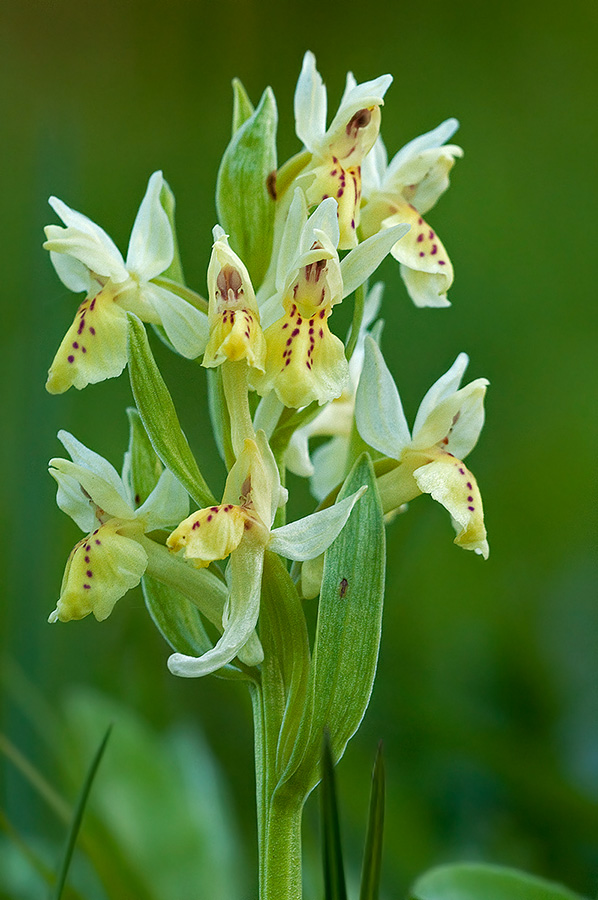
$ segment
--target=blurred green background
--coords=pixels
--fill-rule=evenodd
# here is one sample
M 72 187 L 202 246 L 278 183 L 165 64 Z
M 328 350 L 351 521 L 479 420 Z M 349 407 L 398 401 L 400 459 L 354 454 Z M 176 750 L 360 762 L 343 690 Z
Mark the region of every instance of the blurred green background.
M 422 497 L 390 528 L 387 604 L 378 681 L 366 720 L 338 770 L 345 842 L 358 860 L 375 746 L 383 738 L 389 775 L 384 891 L 399 898 L 414 875 L 436 862 L 477 859 L 519 866 L 595 895 L 598 879 L 598 608 L 595 585 L 596 305 L 594 237 L 598 8 L 594 2 L 464 3 L 306 4 L 250 0 L 103 0 L 3 0 L 0 9 L 2 236 L 2 577 L 3 731 L 55 783 L 60 763 L 81 780 L 85 760 L 69 742 L 55 758 L 39 737 L 73 692 L 97 689 L 152 730 L 154 740 L 195 723 L 218 762 L 245 853 L 235 897 L 255 897 L 251 716 L 244 689 L 216 679 L 177 682 L 165 669 L 167 648 L 151 624 L 137 591 L 121 601 L 108 621 L 48 626 L 67 555 L 78 535 L 75 525 L 56 509 L 46 459 L 62 451 L 54 434 L 63 426 L 119 466 L 128 437 L 124 409 L 131 401 L 127 377 L 52 398 L 44 390 L 46 371 L 77 304 L 56 277 L 41 246 L 43 226 L 55 219 L 45 201 L 53 193 L 104 226 L 123 250 L 149 174 L 160 167 L 177 195 L 181 250 L 189 284 L 204 292 L 218 163 L 229 138 L 233 76 L 239 75 L 255 102 L 270 83 L 280 105 L 279 160 L 296 152 L 291 99 L 304 52 L 314 50 L 334 112 L 348 68 L 362 81 L 388 71 L 395 76 L 383 112 L 383 134 L 390 151 L 453 114 L 462 121 L 456 140 L 466 151 L 455 167 L 451 189 L 427 217 L 451 253 L 456 273 L 450 310 L 415 310 L 391 261 L 385 264 L 385 349 L 410 417 L 428 387 L 463 349 L 472 357 L 468 376 L 490 378 L 486 429 L 469 463 L 483 491 L 491 549 L 488 563 L 453 546 L 449 518 L 439 506 Z M 203 374 L 155 343 L 155 352 L 179 408 L 181 420 L 217 494 L 224 472 L 210 439 Z M 6 766 L 1 805 L 22 835 L 46 850 L 62 840 L 63 830 L 12 766 Z M 306 823 L 306 853 L 317 852 L 317 806 L 310 802 Z M 160 817 L 160 789 L 156 787 L 157 824 L 171 831 L 175 816 Z M 296 481 L 298 511 L 309 508 L 305 488 Z M 108 753 L 119 754 L 119 713 Z M 97 705 L 100 732 L 110 715 Z

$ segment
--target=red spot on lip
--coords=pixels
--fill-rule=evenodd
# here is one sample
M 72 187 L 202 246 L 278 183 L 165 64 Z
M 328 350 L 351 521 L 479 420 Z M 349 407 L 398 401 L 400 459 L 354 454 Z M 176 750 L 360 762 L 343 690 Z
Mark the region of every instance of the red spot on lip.
M 467 487 L 470 491 L 472 488 L 472 484 L 469 482 L 467 482 Z
M 420 233 L 417 238 L 417 242 L 422 242 L 424 239 L 424 235 L 421 233 Z
M 319 316 L 321 319 L 325 317 L 326 311 L 323 309 L 322 309 L 319 314 Z
M 443 260 L 439 260 L 438 263 L 438 264 L 443 266 L 447 263 Z
M 200 526 L 200 522 L 199 521 L 195 521 L 192 526 L 192 530 L 194 530 Z
M 78 349 L 79 345 L 77 342 L 73 342 L 72 346 L 74 349 Z
M 436 244 L 435 244 L 432 246 L 431 255 L 435 255 L 438 251 L 438 248 Z
M 420 251 L 419 255 L 420 257 L 424 257 L 425 256 L 425 252 L 421 251 Z
M 211 513 L 209 516 L 208 514 L 207 521 L 209 522 L 211 521 L 213 517 Z
M 69 355 L 68 357 L 68 361 L 69 363 L 73 363 L 74 361 L 74 357 L 73 355 Z
M 210 510 L 212 512 L 216 512 L 218 511 L 218 507 L 211 507 Z

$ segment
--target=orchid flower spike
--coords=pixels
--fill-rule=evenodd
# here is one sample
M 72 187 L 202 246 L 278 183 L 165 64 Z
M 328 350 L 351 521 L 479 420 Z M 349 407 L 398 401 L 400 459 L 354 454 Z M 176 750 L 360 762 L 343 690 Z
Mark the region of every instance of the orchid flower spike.
M 482 502 L 476 479 L 462 461 L 476 444 L 484 422 L 484 399 L 488 380 L 480 378 L 458 389 L 468 362 L 467 354 L 460 353 L 454 364 L 428 391 L 419 408 L 411 435 L 404 415 L 399 394 L 379 348 L 371 337 L 365 338 L 364 366 L 356 397 L 355 417 L 359 433 L 368 444 L 399 464 L 378 479 L 384 511 L 389 512 L 423 493 L 428 493 L 450 512 L 457 535 L 454 542 L 487 558 L 489 551 L 484 522 Z
M 230 662 L 245 646 L 254 633 L 259 614 L 263 557 L 267 549 L 293 560 L 313 559 L 323 553 L 341 531 L 364 488 L 334 506 L 279 528 L 272 529 L 277 508 L 286 501 L 286 491 L 281 485 L 277 465 L 263 431 L 257 431 L 256 440 L 246 439 L 243 449 L 228 474 L 221 505 L 200 510 L 190 515 L 168 536 L 167 545 L 173 552 L 181 551 L 196 567 L 206 567 L 213 561 L 230 557 L 227 573 L 230 592 L 222 636 L 214 648 L 198 658 L 176 653 L 169 658 L 169 667 L 172 673 L 184 677 L 198 677 L 214 671 Z
M 60 431 L 58 436 L 73 461 L 54 457 L 50 462 L 50 473 L 58 483 L 57 505 L 72 518 L 87 536 L 76 544 L 69 557 L 63 579 L 57 607 L 48 618 L 50 622 L 80 619 L 92 612 L 98 621 L 108 618 L 118 599 L 139 583 L 148 566 L 148 552 L 153 542 L 144 538 L 145 533 L 170 526 L 188 512 L 188 495 L 169 470 L 163 470 L 155 487 L 143 504 L 136 508 L 129 486 L 108 461 L 82 444 L 66 431 Z
M 423 218 L 449 186 L 449 174 L 456 159 L 464 156 L 460 146 L 446 144 L 458 128 L 459 122 L 452 117 L 433 130 L 413 140 L 402 148 L 389 163 L 382 139 L 378 139 L 363 165 L 363 183 L 364 205 L 362 210 L 361 227 L 363 235 L 367 237 L 399 222 L 407 222 L 412 226 L 408 237 L 395 245 L 391 252 L 401 265 L 401 274 L 413 302 L 418 306 L 440 307 L 450 305 L 446 295 L 453 282 L 453 267 L 442 242 Z
M 120 375 L 127 362 L 127 311 L 133 312 L 146 322 L 163 326 L 167 336 L 177 351 L 187 358 L 195 358 L 203 352 L 207 339 L 207 320 L 205 314 L 177 295 L 151 281 L 168 269 L 174 257 L 174 241 L 170 222 L 161 202 L 161 194 L 165 184 L 161 171 L 151 176 L 131 233 L 126 261 L 107 233 L 99 226 L 55 197 L 50 198 L 50 204 L 66 226 L 50 225 L 45 228 L 46 238 L 44 248 L 50 251 L 51 260 L 61 281 L 73 292 L 86 291 L 86 296 L 53 361 L 46 386 L 50 393 L 62 393 L 73 385 L 78 388 Z
M 314 54 L 308 51 L 304 57 L 302 69 L 297 84 L 294 103 L 295 109 L 296 133 L 313 156 L 307 168 L 300 176 L 300 184 L 305 188 L 310 208 L 329 196 L 337 199 L 340 234 L 339 249 L 346 249 L 358 245 L 356 230 L 359 223 L 361 192 L 361 164 L 374 144 L 379 132 L 384 94 L 392 82 L 392 76 L 384 75 L 371 81 L 357 84 L 352 74 L 348 73 L 346 88 L 337 113 L 328 129 L 326 128 L 327 96 L 326 89 L 316 66 Z
M 282 403 L 290 407 L 303 407 L 315 400 L 321 405 L 341 395 L 350 377 L 343 342 L 329 330 L 328 321 L 333 307 L 367 280 L 398 239 L 407 232 L 409 225 L 396 225 L 393 230 L 383 231 L 358 245 L 340 261 L 337 249 L 339 242 L 339 227 L 336 201 L 332 198 L 324 199 L 308 219 L 305 195 L 300 188 L 296 188 L 282 237 L 277 261 L 276 292 L 262 307 L 262 320 L 271 323 L 265 333 L 267 348 L 266 371 L 263 376 L 254 376 L 253 383 L 260 394 L 265 395 L 273 389 Z
M 213 230 L 214 244 L 208 270 L 209 303 L 208 320 L 210 335 L 202 364 L 209 368 L 218 366 L 227 360 L 234 361 L 246 359 L 248 364 L 261 372 L 265 371 L 266 345 L 260 323 L 259 310 L 248 271 L 241 259 L 229 246 L 228 237 L 218 224 Z

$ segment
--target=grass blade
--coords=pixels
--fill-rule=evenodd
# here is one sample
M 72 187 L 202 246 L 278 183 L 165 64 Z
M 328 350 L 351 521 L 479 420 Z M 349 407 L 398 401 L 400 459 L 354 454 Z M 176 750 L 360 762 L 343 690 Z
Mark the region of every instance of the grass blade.
M 368 825 L 364 853 L 360 894 L 360 900 L 378 900 L 381 868 L 385 806 L 385 772 L 382 751 L 382 743 L 379 744 L 373 771 Z
M 324 738 L 322 755 L 321 802 L 323 867 L 324 873 L 324 894 L 325 900 L 347 900 L 347 896 L 342 853 L 333 761 L 329 735 L 326 730 Z
M 61 866 L 52 900 L 60 900 L 63 892 L 79 830 L 91 788 L 110 735 L 113 725 L 109 725 L 92 761 L 78 798 L 68 835 Z

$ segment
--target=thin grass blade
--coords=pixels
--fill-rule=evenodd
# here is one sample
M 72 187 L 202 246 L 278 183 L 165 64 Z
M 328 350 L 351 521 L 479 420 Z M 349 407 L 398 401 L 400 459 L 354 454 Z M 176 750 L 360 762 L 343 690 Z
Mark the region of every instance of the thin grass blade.
M 382 753 L 382 743 L 379 744 L 373 771 L 368 825 L 364 853 L 360 893 L 360 900 L 378 900 L 381 869 L 385 807 L 385 771 Z
M 323 856 L 324 884 L 324 894 L 325 900 L 347 900 L 346 884 L 345 880 L 336 792 L 333 760 L 329 734 L 325 731 L 321 763 L 322 768 L 321 789 L 322 848 Z
M 51 900 L 61 900 L 72 858 L 74 849 L 91 788 L 108 741 L 113 725 L 109 725 L 92 761 L 78 798 L 66 843 L 60 870 Z

